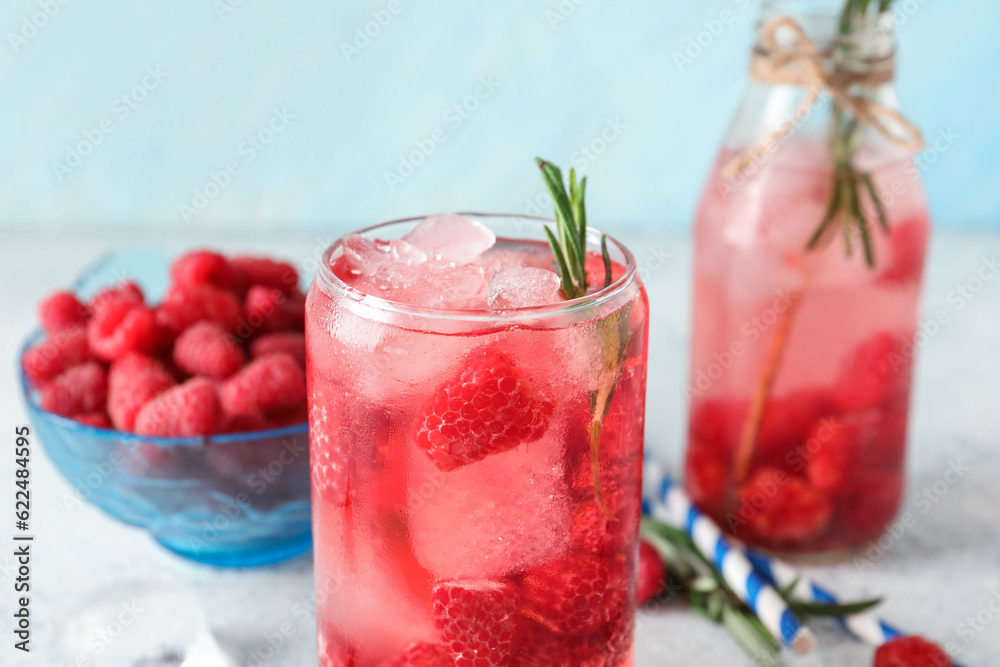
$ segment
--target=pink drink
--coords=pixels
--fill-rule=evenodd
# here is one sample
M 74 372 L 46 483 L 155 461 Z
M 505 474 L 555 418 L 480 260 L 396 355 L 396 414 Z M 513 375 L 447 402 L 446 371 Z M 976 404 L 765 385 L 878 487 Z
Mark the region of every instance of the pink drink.
M 320 665 L 325 667 L 431 665 L 631 665 L 646 363 L 647 301 L 628 251 L 612 242 L 614 284 L 573 302 L 562 301 L 539 221 L 476 215 L 485 226 L 455 216 L 390 223 L 341 240 L 328 253 L 307 299 L 308 374 Z M 601 496 L 612 517 L 606 516 L 596 499 L 591 450 L 595 405 L 608 405 L 596 444 Z M 590 276 L 604 276 L 599 253 L 588 261 Z
M 876 267 L 866 267 L 857 237 L 851 258 L 839 233 L 823 248 L 807 252 L 805 244 L 824 216 L 833 181 L 820 143 L 793 139 L 743 183 L 732 188 L 720 173 L 736 153 L 724 151 L 707 186 L 696 222 L 696 259 L 690 390 L 691 411 L 685 485 L 696 503 L 742 540 L 777 551 L 807 553 L 851 550 L 878 536 L 898 511 L 902 495 L 904 459 L 915 330 L 929 219 L 917 172 L 908 161 L 885 161 L 871 173 L 887 209 L 890 233 L 873 228 Z M 765 410 L 748 472 L 739 480 L 734 464 L 753 393 L 786 320 L 783 352 Z

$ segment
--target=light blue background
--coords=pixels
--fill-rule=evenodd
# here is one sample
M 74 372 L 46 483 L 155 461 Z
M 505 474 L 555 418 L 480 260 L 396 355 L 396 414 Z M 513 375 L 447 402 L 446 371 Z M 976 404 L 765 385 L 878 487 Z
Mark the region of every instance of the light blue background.
M 758 2 L 749 0 L 508 0 L 488 2 L 445 0 L 398 0 L 400 10 L 358 54 L 343 50 L 390 0 L 351 1 L 269 0 L 3 0 L 0 17 L 0 229 L 79 227 L 242 230 L 296 226 L 333 232 L 385 219 L 440 210 L 524 211 L 542 191 L 531 158 L 538 153 L 563 164 L 617 120 L 621 132 L 589 166 L 591 218 L 608 228 L 686 228 L 712 157 L 743 87 Z M 949 127 L 960 139 L 924 173 L 938 225 L 1000 227 L 1000 130 L 997 123 L 1000 3 L 977 0 L 898 0 L 902 15 L 900 90 L 905 109 L 930 137 Z M 689 66 L 679 69 L 673 57 L 727 8 L 736 16 Z M 413 174 L 390 189 L 385 175 L 437 129 L 445 139 Z M 74 170 L 58 175 L 53 165 L 107 117 L 113 129 Z M 117 99 L 142 83 L 147 69 L 158 67 L 168 75 L 127 113 Z M 268 126 L 276 108 L 292 116 L 270 144 L 253 154 L 245 140 Z M 476 91 L 481 79 L 496 86 L 466 119 L 447 111 Z M 21 31 L 45 3 L 59 9 L 36 34 Z M 186 222 L 181 210 L 206 188 L 217 195 Z M 240 169 L 216 194 L 210 178 L 232 160 Z

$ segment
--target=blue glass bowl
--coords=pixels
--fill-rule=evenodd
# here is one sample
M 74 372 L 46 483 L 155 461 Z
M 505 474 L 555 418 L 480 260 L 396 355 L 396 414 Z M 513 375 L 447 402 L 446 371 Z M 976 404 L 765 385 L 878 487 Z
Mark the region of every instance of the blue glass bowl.
M 59 471 L 82 498 L 125 523 L 147 529 L 156 540 L 171 551 L 198 562 L 220 566 L 243 567 L 273 564 L 296 556 L 311 549 L 309 464 L 307 424 L 303 423 L 269 430 L 198 438 L 150 438 L 84 425 L 41 409 L 36 391 L 21 371 L 21 381 L 28 413 L 40 442 Z M 127 277 L 142 286 L 149 302 L 156 302 L 166 287 L 171 257 L 162 251 L 136 249 L 111 254 L 85 273 L 75 285 L 75 291 L 85 299 L 103 287 Z M 22 352 L 44 337 L 38 331 L 29 338 Z

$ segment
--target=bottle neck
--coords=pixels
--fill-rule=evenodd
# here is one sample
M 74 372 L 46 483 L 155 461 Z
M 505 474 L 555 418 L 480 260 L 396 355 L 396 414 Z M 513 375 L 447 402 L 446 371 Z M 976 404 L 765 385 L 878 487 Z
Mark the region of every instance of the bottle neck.
M 872 13 L 845 25 L 843 17 L 835 11 L 796 11 L 804 0 L 772 0 L 765 3 L 757 29 L 758 40 L 754 48 L 752 72 L 756 79 L 769 83 L 811 86 L 830 82 L 842 89 L 879 86 L 893 82 L 895 70 L 895 43 L 890 14 L 879 15 Z

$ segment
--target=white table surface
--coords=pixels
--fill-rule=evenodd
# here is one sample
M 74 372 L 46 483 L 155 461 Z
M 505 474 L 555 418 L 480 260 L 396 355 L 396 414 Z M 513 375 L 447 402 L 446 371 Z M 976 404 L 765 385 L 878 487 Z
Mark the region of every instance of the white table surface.
M 951 319 L 921 348 L 913 415 L 907 503 L 918 519 L 871 567 L 861 570 L 853 563 L 811 569 L 816 580 L 845 595 L 885 595 L 883 615 L 902 627 L 960 647 L 964 665 L 1000 666 L 1000 323 L 1000 275 L 981 284 L 981 290 L 961 308 L 950 292 L 974 278 L 986 260 L 1000 257 L 1000 235 L 944 234 L 935 237 L 924 301 L 925 314 L 944 308 Z M 307 557 L 276 567 L 242 571 L 214 569 L 185 562 L 160 548 L 143 531 L 120 524 L 88 505 L 67 509 L 65 501 L 73 492 L 39 450 L 33 460 L 35 551 L 33 566 L 33 651 L 28 657 L 13 649 L 9 627 L 14 601 L 11 554 L 0 546 L 1 665 L 55 665 L 48 650 L 60 632 L 59 616 L 96 590 L 113 590 L 123 582 L 157 580 L 194 588 L 220 642 L 240 665 L 315 665 L 314 620 L 306 613 L 312 594 L 312 561 Z M 14 427 L 27 421 L 14 377 L 15 353 L 34 321 L 34 306 L 45 293 L 66 285 L 88 264 L 111 247 L 134 243 L 183 248 L 199 245 L 232 249 L 259 249 L 293 258 L 307 258 L 329 240 L 322 236 L 215 238 L 192 234 L 165 239 L 78 236 L 0 235 L 0 359 L 1 441 L 13 442 Z M 652 309 L 647 446 L 675 466 L 682 447 L 690 282 L 690 245 L 677 236 L 625 237 L 647 272 Z M 680 665 L 728 666 L 749 664 L 724 632 L 680 606 L 640 613 L 636 667 Z M 822 648 L 809 657 L 787 656 L 788 665 L 835 667 L 871 664 L 871 650 L 846 638 L 832 622 L 816 625 Z M 969 468 L 926 512 L 915 501 L 921 490 L 942 479 L 952 460 Z M 12 452 L 0 456 L 0 496 L 12 504 Z M 12 528 L 4 526 L 6 545 Z

